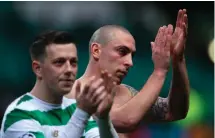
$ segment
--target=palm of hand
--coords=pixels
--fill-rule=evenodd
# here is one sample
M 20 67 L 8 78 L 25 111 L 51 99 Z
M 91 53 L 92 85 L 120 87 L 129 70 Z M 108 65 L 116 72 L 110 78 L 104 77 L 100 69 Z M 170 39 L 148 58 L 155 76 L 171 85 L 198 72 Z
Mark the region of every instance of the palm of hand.
M 107 72 L 107 70 L 103 71 L 102 72 L 102 77 L 104 80 L 105 91 L 103 92 L 107 93 L 107 95 L 103 101 L 99 104 L 95 115 L 100 118 L 106 117 L 108 116 L 113 103 L 114 95 L 115 95 L 113 89 L 116 85 L 116 84 L 117 83 L 113 82 L 112 77 L 112 75 Z

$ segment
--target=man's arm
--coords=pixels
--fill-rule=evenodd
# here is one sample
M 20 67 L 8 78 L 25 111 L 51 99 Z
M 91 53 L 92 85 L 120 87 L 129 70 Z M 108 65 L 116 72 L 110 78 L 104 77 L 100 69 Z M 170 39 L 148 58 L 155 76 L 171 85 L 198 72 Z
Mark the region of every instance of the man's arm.
M 159 93 L 164 81 L 159 80 L 155 83 L 158 78 L 157 76 L 154 80 L 152 75 L 144 86 L 139 92 L 133 88 L 127 85 L 120 86 L 122 91 L 123 89 L 123 93 L 127 94 L 131 93 L 130 98 L 127 102 L 123 103 L 118 102 L 114 100 L 114 106 L 111 111 L 111 119 L 117 132 L 126 132 L 134 130 L 142 121 L 146 123 L 159 122 L 167 122 L 185 118 L 188 108 L 188 96 L 189 98 L 188 90 L 183 89 L 187 86 L 187 79 L 184 80 L 180 79 L 185 83 L 180 83 L 180 85 L 177 85 L 178 82 L 180 82 L 179 78 L 186 78 L 182 71 L 181 74 L 174 75 L 177 79 L 173 79 L 171 90 L 169 96 L 166 98 L 158 97 Z M 182 77 L 176 77 L 179 75 Z M 121 103 L 118 106 L 117 103 Z
M 149 116 L 153 119 L 148 119 L 148 121 L 172 121 L 182 119 L 186 117 L 188 111 L 189 105 L 189 81 L 186 66 L 184 52 L 187 35 L 188 21 L 187 16 L 185 8 L 184 10 L 179 10 L 177 19 L 176 23 L 176 27 L 172 37 L 171 52 L 172 61 L 173 73 L 172 83 L 168 98 L 162 99 L 164 98 L 159 98 L 156 102 L 152 107 L 152 111 L 150 115 Z
M 112 76 L 110 73 L 109 75 L 107 71 L 102 71 L 102 78 L 105 80 L 104 85 L 105 90 L 104 88 L 103 94 L 107 93 L 105 98 L 103 98 L 102 102 L 98 105 L 96 113 L 95 112 L 94 117 L 96 120 L 98 125 L 100 137 L 101 138 L 118 138 L 118 134 L 117 134 L 109 117 L 109 113 L 112 107 L 113 102 L 115 94 L 112 88 L 114 88 L 116 84 L 116 83 L 112 81 Z M 97 135 L 97 137 L 93 137 L 86 137 L 88 138 L 99 138 Z
M 169 106 L 170 118 L 166 118 L 169 120 L 177 120 L 185 118 L 187 114 L 189 107 L 189 81 L 186 67 L 185 63 L 185 59 L 183 59 L 183 61 L 179 63 L 173 63 L 173 79 L 171 89 L 168 97 L 169 99 Z
M 38 121 L 32 118 L 27 114 L 18 110 L 14 110 L 14 111 L 10 113 L 7 115 L 7 119 L 3 122 L 3 127 L 1 131 L 2 135 L 3 138 L 19 138 L 21 137 L 26 138 L 23 136 L 28 136 L 34 138 L 41 138 L 50 137 L 44 134 L 49 134 L 45 132 L 46 130 L 42 127 Z M 62 134 L 64 138 L 79 138 L 83 135 L 84 129 L 90 116 L 85 112 L 80 109 L 76 108 L 75 112 L 74 113 L 68 123 L 65 127 L 64 131 L 62 131 Z
M 142 120 L 146 123 L 147 121 L 148 123 L 155 122 L 166 122 L 178 120 L 183 119 L 186 117 L 189 107 L 189 81 L 186 68 L 185 60 L 184 58 L 181 62 L 173 63 L 173 78 L 171 88 L 169 94 L 167 98 L 158 97 L 156 101 L 149 110 Z M 127 87 L 131 93 L 136 94 L 137 94 L 138 90 L 133 89 L 129 86 L 127 86 Z
M 90 115 L 86 112 L 81 109 L 80 109 L 77 107 L 74 113 L 66 126 L 65 125 L 65 130 L 63 134 L 63 137 L 68 138 L 80 138 L 84 133 L 85 128 L 86 128 L 89 123 L 88 118 L 89 120 Z M 93 125 L 93 126 L 90 127 L 97 127 Z
M 100 118 L 98 119 L 98 123 L 100 135 L 101 138 L 119 138 L 118 135 L 115 130 L 112 123 L 111 122 L 109 118 L 110 117 L 105 117 L 107 118 Z
M 188 23 L 188 18 L 186 13 L 186 9 L 182 9 L 184 10 L 179 10 L 177 19 L 175 31 L 174 31 L 172 39 L 173 42 L 171 48 L 171 53 L 173 69 L 173 77 L 171 89 L 169 95 L 169 110 L 171 114 L 171 120 L 176 120 L 185 118 L 187 114 L 189 106 L 189 81 L 186 66 L 184 52 L 186 44 L 187 33 Z
M 120 100 L 123 98 L 117 98 L 117 94 L 113 105 L 113 106 L 110 113 L 112 122 L 117 131 L 122 133 L 134 130 L 139 124 L 146 114 L 148 114 L 148 111 L 151 107 L 156 101 L 159 95 L 161 89 L 165 80 L 166 73 L 157 72 L 153 72 L 144 86 L 140 91 L 140 92 L 137 91 L 131 87 L 126 85 L 120 85 L 118 90 L 117 88 L 117 93 L 122 93 L 123 97 L 125 95 L 129 96 L 124 101 Z M 136 95 L 132 97 L 131 93 L 136 93 Z
M 97 118 L 95 115 L 94 117 L 96 121 L 95 123 L 95 121 L 91 121 L 88 123 L 86 128 L 85 129 L 85 137 L 88 138 L 118 138 L 118 135 L 115 130 L 110 120 L 108 119 L 110 118 L 106 118 L 100 119 L 102 118 Z

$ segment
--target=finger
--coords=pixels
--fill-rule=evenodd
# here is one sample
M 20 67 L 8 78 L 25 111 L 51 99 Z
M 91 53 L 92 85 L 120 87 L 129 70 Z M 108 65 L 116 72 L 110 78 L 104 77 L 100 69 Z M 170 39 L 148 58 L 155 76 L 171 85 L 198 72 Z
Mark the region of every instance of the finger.
M 100 95 L 96 98 L 95 103 L 96 105 L 101 104 L 101 102 L 105 100 L 105 96 L 106 98 L 107 96 L 108 95 L 106 91 L 102 91 Z
M 101 77 L 104 78 L 105 78 L 106 74 L 107 76 L 108 71 L 106 70 L 102 70 L 101 73 Z
M 155 44 L 154 42 L 150 42 L 152 51 L 154 50 Z
M 101 77 L 103 78 L 105 85 L 107 84 L 107 80 L 108 72 L 107 70 L 103 70 L 101 73 Z
M 184 22 L 188 27 L 188 18 L 187 14 L 184 14 L 183 19 L 184 17 Z
M 92 83 L 89 89 L 88 95 L 87 96 L 88 98 L 92 98 L 93 95 L 98 88 L 103 84 L 104 86 L 103 81 L 103 80 L 104 79 L 100 78 L 99 79 Z
M 155 45 L 161 47 L 165 47 L 166 43 L 166 34 L 165 34 L 167 31 L 167 27 L 165 26 L 163 26 L 163 30 L 161 32 L 161 37 L 159 39 L 157 44 Z
M 185 9 L 183 9 L 183 15 L 187 13 L 187 10 Z
M 75 95 L 76 100 L 80 95 L 81 84 L 78 80 L 76 83 L 75 90 L 76 90 Z
M 176 27 L 180 27 L 181 25 L 182 15 L 183 13 L 181 9 L 178 11 L 177 21 L 176 22 Z
M 88 82 L 90 85 L 96 78 L 97 77 L 94 76 L 90 77 L 90 78 Z
M 108 73 L 107 78 L 108 81 L 106 87 L 108 91 L 108 93 L 111 93 L 111 89 L 112 90 L 114 86 L 113 83 L 112 74 Z
M 108 87 L 110 82 L 111 82 L 112 78 L 112 75 L 110 73 L 109 74 L 107 70 L 104 70 L 102 76 L 102 77 L 104 80 L 104 84 L 107 88 Z
M 169 31 L 168 25 L 165 29 L 165 31 L 163 35 L 164 35 L 164 39 L 165 43 L 164 47 L 166 47 L 167 40 L 167 36 Z
M 113 98 L 115 95 L 115 89 L 117 84 L 114 80 L 114 82 L 111 82 L 111 88 L 108 92 L 108 94 L 112 96 Z
M 86 83 L 84 86 L 83 90 L 83 94 L 86 95 L 89 93 L 89 89 L 93 82 L 94 82 L 95 78 L 95 76 L 94 76 L 90 77 L 90 78 Z
M 169 24 L 168 27 L 168 35 L 172 35 L 173 33 L 173 25 Z
M 185 39 L 187 36 L 187 29 L 185 23 L 183 23 L 183 35 Z
M 157 34 L 155 40 L 155 44 L 157 42 L 160 37 L 162 29 L 164 28 L 162 27 L 160 27 Z
M 164 34 L 165 35 L 169 34 L 168 33 L 168 25 L 165 29 Z
M 182 28 L 182 24 L 184 21 L 184 16 L 186 13 L 186 9 L 183 9 L 182 11 L 182 15 L 181 19 L 182 17 L 181 22 L 181 26 Z
M 156 37 L 155 43 L 154 47 L 155 45 L 154 49 L 157 47 L 163 46 L 164 41 L 165 42 L 164 38 L 166 29 L 166 26 L 162 26 L 158 33 Z
M 104 85 L 103 82 L 104 84 L 104 80 L 101 78 L 98 79 L 91 84 L 91 88 L 94 90 L 95 90 L 99 87 L 101 86 L 99 85 Z
M 99 117 L 104 111 L 106 106 L 106 105 L 105 101 L 103 101 L 98 105 L 97 110 L 96 112 Z
M 181 53 L 182 50 L 183 52 L 184 46 L 184 37 L 183 33 L 181 34 L 180 34 L 179 38 L 178 42 L 179 40 L 178 44 L 177 44 L 175 49 L 173 50 L 175 50 L 179 53 Z
M 187 37 L 188 33 L 188 18 L 186 13 L 184 16 L 184 21 L 185 27 L 184 25 L 182 26 L 186 28 L 184 28 L 185 30 L 185 34 Z
M 167 41 L 165 49 L 166 51 L 170 51 L 171 44 L 171 40 L 172 36 L 171 35 L 167 35 Z
M 111 95 L 114 99 L 116 93 L 114 89 L 113 90 L 111 91 Z M 118 84 L 115 82 L 113 82 L 113 87 L 116 88 L 114 87 Z
M 182 19 L 182 23 L 183 23 L 185 19 L 184 20 L 184 16 L 186 13 L 186 9 L 183 9 Z
M 98 105 L 97 100 L 100 95 L 103 95 L 101 94 L 105 91 L 105 87 L 103 86 L 100 87 L 96 90 L 92 96 L 92 98 L 91 98 L 93 102 L 97 105 L 97 103 Z
M 162 33 L 160 34 L 164 35 L 166 31 L 167 26 L 165 25 L 164 25 L 162 30 L 161 31 Z

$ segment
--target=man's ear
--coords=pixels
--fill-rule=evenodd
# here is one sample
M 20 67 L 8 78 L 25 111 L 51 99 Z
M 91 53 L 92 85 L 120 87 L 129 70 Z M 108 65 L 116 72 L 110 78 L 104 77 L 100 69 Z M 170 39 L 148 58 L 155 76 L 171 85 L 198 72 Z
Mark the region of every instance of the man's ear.
M 90 47 L 90 51 L 92 56 L 95 60 L 99 60 L 101 52 L 101 45 L 97 43 L 92 43 Z
M 32 63 L 32 67 L 33 71 L 37 77 L 37 78 L 42 79 L 42 73 L 41 62 L 36 60 L 35 59 Z

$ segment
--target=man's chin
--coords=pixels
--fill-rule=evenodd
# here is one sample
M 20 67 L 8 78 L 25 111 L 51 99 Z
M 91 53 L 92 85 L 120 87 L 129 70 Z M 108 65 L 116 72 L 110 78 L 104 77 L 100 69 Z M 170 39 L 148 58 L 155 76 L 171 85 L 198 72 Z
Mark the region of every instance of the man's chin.
M 61 94 L 64 95 L 66 95 L 70 93 L 72 88 L 62 88 L 61 90 Z
M 118 81 L 120 82 L 116 82 L 116 85 L 120 85 L 122 81 Z
M 122 79 L 118 77 L 116 77 L 114 81 L 116 82 L 116 85 L 120 85 L 122 81 Z

